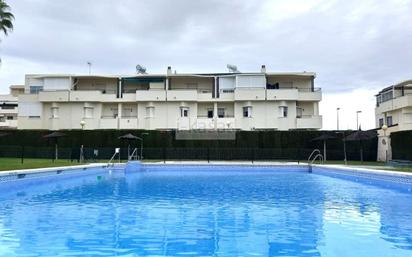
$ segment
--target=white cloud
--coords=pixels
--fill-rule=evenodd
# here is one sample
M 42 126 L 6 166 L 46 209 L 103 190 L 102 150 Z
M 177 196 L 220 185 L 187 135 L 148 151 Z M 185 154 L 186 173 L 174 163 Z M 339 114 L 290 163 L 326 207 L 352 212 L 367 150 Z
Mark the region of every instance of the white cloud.
M 323 129 L 328 130 L 333 130 L 337 129 L 337 113 L 336 109 L 340 107 L 339 116 L 339 129 L 356 129 L 356 111 L 362 111 L 359 115 L 359 125 L 364 129 L 371 129 L 375 128 L 375 112 L 374 110 L 376 101 L 374 95 L 378 93 L 379 89 L 363 89 L 361 88 L 345 92 L 333 93 L 327 93 L 323 95 L 323 99 L 320 105 L 320 112 L 323 117 Z

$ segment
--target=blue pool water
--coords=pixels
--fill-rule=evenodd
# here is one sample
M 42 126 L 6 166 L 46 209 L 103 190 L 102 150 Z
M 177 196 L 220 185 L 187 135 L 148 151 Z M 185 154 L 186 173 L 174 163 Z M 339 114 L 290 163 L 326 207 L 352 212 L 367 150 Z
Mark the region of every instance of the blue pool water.
M 143 166 L 141 171 L 128 173 L 98 169 L 82 171 L 80 175 L 57 175 L 39 178 L 24 178 L 17 181 L 0 182 L 0 256 L 306 256 L 395 257 L 412 256 L 412 194 L 406 181 L 385 182 L 382 178 L 356 177 L 349 175 L 344 177 L 320 169 L 308 174 L 305 168 L 293 167 L 256 167 L 216 166 L 212 167 L 180 166 L 149 166 Z

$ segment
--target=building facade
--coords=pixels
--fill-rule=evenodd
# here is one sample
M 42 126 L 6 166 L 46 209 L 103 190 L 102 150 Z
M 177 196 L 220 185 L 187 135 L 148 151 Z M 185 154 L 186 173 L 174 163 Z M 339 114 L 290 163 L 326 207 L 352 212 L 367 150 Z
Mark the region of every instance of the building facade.
M 18 123 L 17 118 L 18 120 L 18 95 L 22 93 L 24 93 L 24 86 L 17 85 L 13 85 L 11 86 L 10 87 L 10 94 L 4 95 L 0 95 L 0 129 L 17 129 Z
M 25 94 L 19 96 L 19 129 L 47 129 L 51 130 L 68 129 L 115 129 L 180 130 L 205 129 L 258 130 L 268 129 L 275 130 L 306 129 L 320 129 L 322 125 L 322 118 L 319 114 L 319 103 L 322 97 L 321 90 L 314 87 L 315 73 L 306 72 L 296 73 L 270 73 L 262 66 L 261 72 L 247 73 L 180 74 L 173 72 L 169 66 L 166 74 L 138 74 L 131 76 L 62 75 L 25 75 Z
M 391 160 L 390 134 L 394 132 L 408 130 L 412 130 L 412 80 L 407 80 L 402 82 L 385 88 L 379 92 L 376 96 L 375 121 L 379 132 L 378 155 L 378 160 L 382 161 Z

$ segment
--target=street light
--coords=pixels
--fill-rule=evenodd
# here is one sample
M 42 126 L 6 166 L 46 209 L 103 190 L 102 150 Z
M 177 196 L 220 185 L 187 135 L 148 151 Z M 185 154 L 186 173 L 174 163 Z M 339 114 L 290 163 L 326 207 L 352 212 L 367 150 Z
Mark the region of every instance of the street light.
M 91 75 L 91 70 L 92 64 L 89 60 L 87 63 L 89 70 L 89 75 Z
M 388 126 L 384 124 L 381 128 L 383 130 L 384 134 L 384 138 L 382 140 L 383 145 L 385 145 L 389 144 L 388 139 L 387 137 L 386 139 L 386 132 L 388 128 Z M 384 147 L 386 148 L 385 153 L 385 162 L 389 161 L 388 160 L 388 148 L 389 146 Z
M 359 114 L 363 112 L 359 110 L 359 111 L 356 112 L 356 123 L 357 125 L 356 130 L 360 129 L 359 128 Z
M 143 145 L 144 137 L 145 135 L 149 135 L 149 133 L 145 132 L 143 133 L 141 133 L 141 143 L 140 156 L 140 160 L 143 160 L 143 154 L 142 156 L 143 152 Z
M 337 114 L 337 130 L 339 130 L 339 112 L 340 108 L 338 108 L 340 107 L 336 108 Z

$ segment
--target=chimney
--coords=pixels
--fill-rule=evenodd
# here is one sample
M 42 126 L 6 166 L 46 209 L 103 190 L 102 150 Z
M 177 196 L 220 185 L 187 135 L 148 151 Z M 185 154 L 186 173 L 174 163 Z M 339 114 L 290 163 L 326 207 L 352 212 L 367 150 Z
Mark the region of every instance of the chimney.
M 266 73 L 266 66 L 265 65 L 261 65 L 261 73 Z
M 167 69 L 167 75 L 171 75 L 172 73 L 172 71 L 171 66 L 168 66 Z

